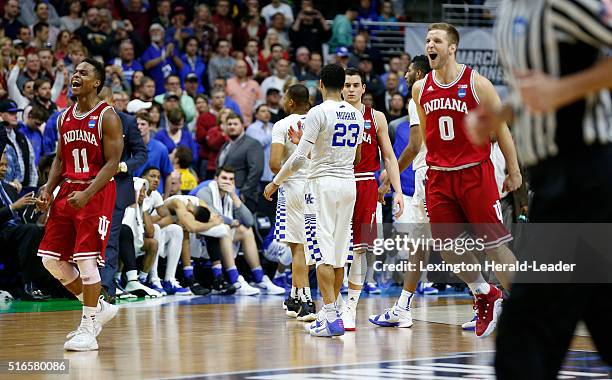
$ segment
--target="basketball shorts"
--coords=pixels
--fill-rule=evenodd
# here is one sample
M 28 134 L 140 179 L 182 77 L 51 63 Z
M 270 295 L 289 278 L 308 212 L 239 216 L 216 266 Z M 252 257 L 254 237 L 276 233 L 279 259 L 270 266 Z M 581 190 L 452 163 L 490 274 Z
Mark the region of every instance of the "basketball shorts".
M 445 239 L 462 237 L 468 235 L 482 240 L 485 249 L 490 249 L 498 247 L 512 240 L 512 236 L 503 224 L 503 220 L 498 189 L 495 178 L 493 164 L 489 159 L 479 164 L 461 170 L 447 171 L 428 169 L 425 183 L 427 212 L 430 218 L 433 237 Z
M 373 251 L 374 241 L 377 237 L 377 226 L 376 213 L 378 198 L 378 184 L 375 178 L 370 179 L 356 180 L 356 198 L 352 222 L 353 244 L 353 250 L 363 252 L 367 250 Z
M 421 167 L 415 173 L 415 190 L 413 196 L 404 195 L 404 213 L 397 219 L 393 221 L 397 231 L 408 234 L 413 238 L 423 237 L 427 238 L 431 237 L 431 232 L 429 224 L 429 219 L 425 205 L 425 186 L 424 184 L 427 167 Z
M 305 243 L 304 214 L 304 195 L 305 181 L 299 180 L 291 180 L 283 183 L 278 190 L 278 197 L 276 211 L 274 236 L 276 241 L 287 243 Z
M 111 181 L 95 194 L 83 208 L 77 210 L 68 203 L 68 197 L 72 192 L 85 190 L 90 184 L 84 183 L 72 183 L 67 181 L 62 183 L 58 193 L 51 205 L 43 239 L 39 247 L 38 256 L 65 261 L 75 261 L 92 258 L 96 258 L 99 266 L 104 266 L 105 249 L 108 242 L 116 196 L 116 187 L 115 182 Z
M 321 264 L 328 264 L 336 268 L 344 267 L 346 263 L 352 261 L 352 232 L 351 223 L 356 196 L 355 180 L 351 178 L 339 178 L 326 176 L 307 180 L 305 191 L 305 209 L 304 213 L 306 240 L 306 248 L 317 266 Z

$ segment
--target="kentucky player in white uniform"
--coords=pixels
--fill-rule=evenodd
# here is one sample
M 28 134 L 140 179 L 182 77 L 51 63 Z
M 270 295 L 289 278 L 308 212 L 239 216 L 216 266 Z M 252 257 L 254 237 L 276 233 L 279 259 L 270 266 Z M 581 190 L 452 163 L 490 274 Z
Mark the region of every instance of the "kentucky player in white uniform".
M 314 260 L 306 256 L 304 250 L 305 236 L 304 213 L 304 190 L 310 165 L 309 159 L 303 166 L 284 181 L 278 190 L 278 198 L 275 225 L 275 240 L 286 244 L 290 247 L 292 254 L 292 286 L 290 295 L 285 301 L 284 306 L 287 316 L 295 318 L 301 321 L 313 321 L 316 317 L 315 305 L 312 299 L 309 285 L 307 264 L 314 264 Z M 280 171 L 282 165 L 293 153 L 297 147 L 298 135 L 301 131 L 306 119 L 306 114 L 310 108 L 308 88 L 301 84 L 295 84 L 288 89 L 284 97 L 284 110 L 291 114 L 273 125 L 272 140 L 269 164 L 272 172 L 276 174 Z
M 342 100 L 341 93 L 345 79 L 344 69 L 334 63 L 322 68 L 320 85 L 324 102 L 310 110 L 307 115 L 303 135 L 296 150 L 285 163 L 272 182 L 265 188 L 264 195 L 270 201 L 272 195 L 285 180 L 306 163 L 309 153 L 311 158 L 311 165 L 305 192 L 305 210 L 306 238 L 308 249 L 317 266 L 317 277 L 324 304 L 315 321 L 307 327 L 311 335 L 331 337 L 344 334 L 344 328 L 338 307 L 335 302 L 343 280 L 345 264 L 350 260 L 349 255 L 351 240 L 351 221 L 356 194 L 353 165 L 360 160 L 360 145 L 365 123 L 361 112 Z

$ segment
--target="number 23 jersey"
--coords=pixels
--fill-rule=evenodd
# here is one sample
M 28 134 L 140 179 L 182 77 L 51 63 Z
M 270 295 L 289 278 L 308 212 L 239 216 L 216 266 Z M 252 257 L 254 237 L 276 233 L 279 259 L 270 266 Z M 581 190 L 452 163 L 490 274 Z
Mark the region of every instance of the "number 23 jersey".
M 473 145 L 468 138 L 464 121 L 467 114 L 478 106 L 479 102 L 475 89 L 475 80 L 476 72 L 463 64 L 459 74 L 454 81 L 448 84 L 442 84 L 436 79 L 435 71 L 428 73 L 424 80 L 420 95 L 419 102 L 426 114 L 426 146 L 427 150 L 426 161 L 428 166 L 434 169 L 438 168 L 460 168 L 464 165 L 486 161 L 490 155 L 490 143 L 480 147 Z
M 323 176 L 329 176 L 341 178 L 354 178 L 354 160 L 357 147 L 362 141 L 362 134 L 364 130 L 364 119 L 362 113 L 345 101 L 326 100 L 321 104 L 312 108 L 306 116 L 304 131 L 302 138 L 314 144 L 311 153 L 311 159 L 310 172 L 308 178 L 315 178 Z
M 102 140 L 102 120 L 105 112 L 109 110 L 113 112 L 112 107 L 102 100 L 88 112 L 83 114 L 78 114 L 76 110 L 76 104 L 68 108 L 58 120 L 58 124 L 59 138 L 61 139 L 62 169 L 62 176 L 70 180 L 87 181 L 94 179 L 104 165 L 105 161 Z

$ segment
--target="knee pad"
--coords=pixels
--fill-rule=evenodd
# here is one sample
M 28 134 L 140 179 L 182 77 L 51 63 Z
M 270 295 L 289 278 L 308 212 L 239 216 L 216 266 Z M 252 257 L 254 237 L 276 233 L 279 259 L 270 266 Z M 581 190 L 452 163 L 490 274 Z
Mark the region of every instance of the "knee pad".
M 42 257 L 42 263 L 43 265 L 51 275 L 59 281 L 63 285 L 67 285 L 71 283 L 76 280 L 79 275 L 79 271 L 71 264 L 65 261 L 62 261 L 45 257 Z
M 86 258 L 88 259 L 78 260 L 77 265 L 79 269 L 81 278 L 84 285 L 88 285 L 95 284 L 101 281 L 101 279 L 97 264 L 96 258 Z
M 363 253 L 354 253 L 353 260 L 349 272 L 348 279 L 350 283 L 361 286 L 363 285 L 366 276 L 367 268 L 367 261 L 365 256 L 365 252 Z

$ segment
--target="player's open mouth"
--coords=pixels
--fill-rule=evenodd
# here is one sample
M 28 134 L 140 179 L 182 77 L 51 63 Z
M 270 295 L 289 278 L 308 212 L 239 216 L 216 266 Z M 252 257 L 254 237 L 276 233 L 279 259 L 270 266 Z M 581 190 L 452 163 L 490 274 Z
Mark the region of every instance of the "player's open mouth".
M 72 81 L 71 85 L 73 89 L 74 88 L 79 88 L 81 87 L 81 83 L 77 81 Z
M 429 58 L 433 61 L 437 58 L 438 54 L 436 53 L 429 53 Z

